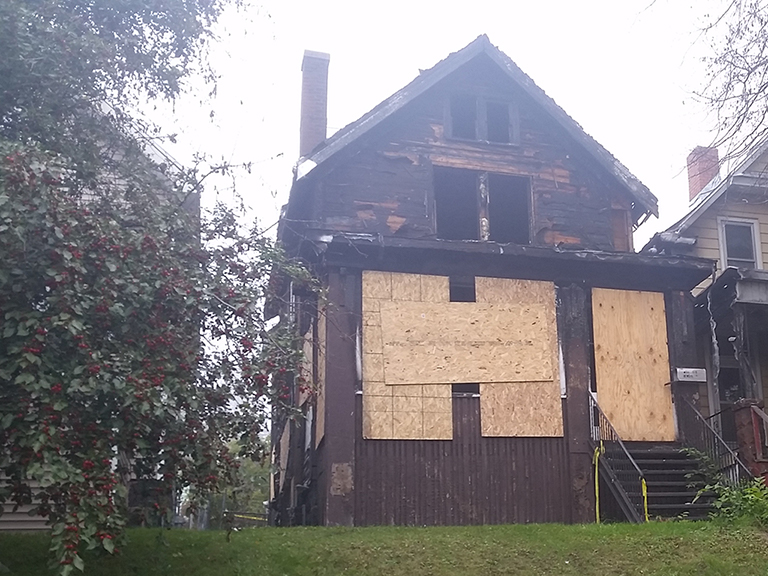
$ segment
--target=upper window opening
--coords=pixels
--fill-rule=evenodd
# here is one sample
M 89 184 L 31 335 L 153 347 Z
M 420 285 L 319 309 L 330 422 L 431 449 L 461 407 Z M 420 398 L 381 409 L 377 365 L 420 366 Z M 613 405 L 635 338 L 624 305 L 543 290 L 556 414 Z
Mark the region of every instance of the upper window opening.
M 511 143 L 510 132 L 510 124 L 509 107 L 508 103 L 486 102 L 487 128 L 487 137 L 488 141 L 496 143 Z
M 490 101 L 485 98 L 472 95 L 461 94 L 451 96 L 449 103 L 449 116 L 446 120 L 450 137 L 464 139 L 484 141 L 501 144 L 515 143 L 519 140 L 516 108 L 510 102 Z
M 723 245 L 725 265 L 743 268 L 758 268 L 758 260 L 755 247 L 756 230 L 755 229 L 756 223 L 748 222 L 726 221 L 722 223 L 722 233 L 724 237 Z
M 489 240 L 504 243 L 529 244 L 530 240 L 529 211 L 529 197 L 528 180 L 524 178 L 494 174 L 488 174 L 488 181 L 489 195 L 488 202 L 489 224 Z
M 476 123 L 477 109 L 476 100 L 475 96 L 457 95 L 452 98 L 450 107 L 451 115 L 452 136 L 458 138 L 474 139 L 477 137 L 476 130 Z
M 487 240 L 503 243 L 530 244 L 530 182 L 527 178 L 452 168 L 434 167 L 434 190 L 436 217 L 436 234 L 438 238 L 449 240 Z
M 434 167 L 434 187 L 436 208 L 437 234 L 439 238 L 452 240 L 465 239 L 479 239 L 477 173 L 467 170 Z
M 475 278 L 472 276 L 451 276 L 449 279 L 449 300 L 452 302 L 476 302 L 476 297 Z

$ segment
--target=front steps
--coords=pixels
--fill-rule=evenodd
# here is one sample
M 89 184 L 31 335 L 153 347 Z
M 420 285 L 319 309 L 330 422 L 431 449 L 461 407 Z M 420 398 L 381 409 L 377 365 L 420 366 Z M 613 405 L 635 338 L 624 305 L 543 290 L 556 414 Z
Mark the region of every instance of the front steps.
M 706 479 L 702 473 L 702 463 L 682 450 L 681 444 L 673 443 L 653 443 L 625 442 L 625 446 L 645 476 L 648 496 L 648 510 L 650 518 L 677 518 L 702 519 L 707 518 L 714 500 L 714 493 L 704 493 L 696 500 L 697 493 L 706 485 Z

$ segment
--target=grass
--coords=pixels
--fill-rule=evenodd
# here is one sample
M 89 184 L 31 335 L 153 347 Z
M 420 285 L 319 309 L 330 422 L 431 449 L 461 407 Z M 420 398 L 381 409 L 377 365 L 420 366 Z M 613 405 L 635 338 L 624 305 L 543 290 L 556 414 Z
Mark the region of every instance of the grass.
M 622 524 L 573 526 L 549 525 L 410 528 L 377 527 L 367 528 L 255 528 L 234 533 L 229 544 L 223 532 L 165 531 L 167 543 L 163 543 L 158 530 L 129 530 L 129 543 L 118 558 L 86 553 L 86 576 L 303 576 L 336 575 L 375 576 L 576 575 L 580 576 L 637 575 L 693 576 L 768 575 L 768 539 L 765 533 L 748 527 L 728 527 L 714 523 L 672 522 L 641 525 Z M 46 576 L 46 535 L 4 534 L 0 536 L 0 561 L 16 576 Z

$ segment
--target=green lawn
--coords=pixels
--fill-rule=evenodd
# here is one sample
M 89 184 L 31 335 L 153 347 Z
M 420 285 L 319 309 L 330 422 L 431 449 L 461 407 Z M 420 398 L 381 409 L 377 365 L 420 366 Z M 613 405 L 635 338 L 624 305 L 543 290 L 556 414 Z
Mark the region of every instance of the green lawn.
M 104 576 L 230 576 L 335 575 L 339 574 L 389 576 L 458 575 L 464 576 L 514 574 L 599 576 L 608 575 L 768 575 L 768 536 L 752 528 L 732 528 L 710 523 L 669 522 L 644 525 L 625 524 L 573 526 L 549 525 L 415 528 L 257 528 L 236 532 L 228 544 L 222 531 L 198 532 L 177 530 L 166 533 L 167 544 L 159 543 L 159 530 L 130 530 L 130 541 L 119 558 L 86 555 L 86 574 Z M 0 535 L 0 560 L 17 576 L 45 576 L 47 540 L 44 535 Z

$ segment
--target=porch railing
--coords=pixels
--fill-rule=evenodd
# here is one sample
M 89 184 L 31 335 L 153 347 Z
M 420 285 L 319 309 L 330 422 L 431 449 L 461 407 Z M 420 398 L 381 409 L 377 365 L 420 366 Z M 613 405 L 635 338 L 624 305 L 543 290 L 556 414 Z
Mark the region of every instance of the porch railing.
M 713 427 L 687 398 L 683 397 L 676 401 L 678 422 L 684 446 L 694 449 L 700 453 L 712 464 L 714 473 L 722 478 L 728 485 L 736 486 L 753 476 L 733 451 Z
M 595 454 L 596 462 L 607 478 L 609 486 L 621 509 L 629 521 L 639 523 L 648 521 L 647 492 L 643 473 L 626 448 L 620 437 L 598 404 L 594 393 L 590 391 L 589 395 L 591 434 L 591 438 Z
M 768 461 L 768 415 L 757 406 L 753 405 L 751 408 L 751 412 L 755 445 L 756 449 L 756 459 L 759 461 Z

